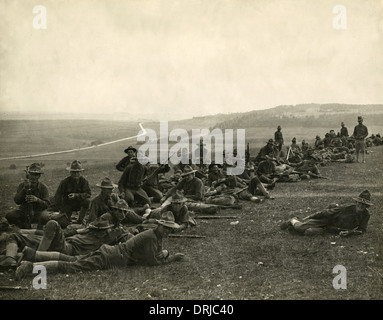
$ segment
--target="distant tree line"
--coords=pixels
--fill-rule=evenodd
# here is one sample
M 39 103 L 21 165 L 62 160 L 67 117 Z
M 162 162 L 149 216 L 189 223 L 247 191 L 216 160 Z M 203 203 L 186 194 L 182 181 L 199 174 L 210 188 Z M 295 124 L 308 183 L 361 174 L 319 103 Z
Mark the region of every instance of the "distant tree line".
M 340 127 L 340 123 L 344 122 L 347 128 L 353 128 L 357 123 L 357 116 L 360 114 L 324 114 L 316 117 L 307 115 L 308 116 L 285 116 L 254 114 L 248 114 L 245 116 L 238 116 L 232 119 L 216 124 L 213 128 L 227 129 L 238 128 L 270 127 L 276 127 L 281 124 L 282 127 L 292 127 L 296 126 L 303 127 L 333 127 L 336 132 Z M 371 114 L 365 115 L 361 114 L 365 119 L 364 124 L 378 126 L 383 124 L 383 114 Z

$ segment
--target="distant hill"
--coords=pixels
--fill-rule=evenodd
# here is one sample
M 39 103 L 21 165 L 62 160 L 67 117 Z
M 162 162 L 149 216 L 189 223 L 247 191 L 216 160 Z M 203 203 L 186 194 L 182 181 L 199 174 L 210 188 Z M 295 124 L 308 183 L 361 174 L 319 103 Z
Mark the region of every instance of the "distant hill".
M 252 111 L 244 113 L 234 114 L 228 119 L 216 123 L 215 127 L 223 129 L 228 128 L 242 128 L 267 127 L 275 127 L 280 124 L 283 127 L 292 127 L 296 126 L 303 127 L 338 127 L 342 121 L 346 123 L 350 127 L 357 124 L 357 116 L 362 115 L 365 119 L 365 125 L 383 126 L 383 104 L 365 105 L 335 104 L 302 104 L 300 105 L 283 105 L 273 108 L 265 110 Z

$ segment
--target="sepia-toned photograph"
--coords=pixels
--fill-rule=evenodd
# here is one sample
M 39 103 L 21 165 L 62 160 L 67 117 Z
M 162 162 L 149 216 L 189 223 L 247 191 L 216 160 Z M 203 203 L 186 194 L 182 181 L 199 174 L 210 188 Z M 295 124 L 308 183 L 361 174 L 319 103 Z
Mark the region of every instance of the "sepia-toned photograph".
M 246 316 L 238 302 L 332 300 L 383 300 L 383 89 L 383 2 L 379 0 L 91 0 L 0 0 L 0 301 L 29 300 L 116 300 L 144 302 L 137 311 L 139 316 Z

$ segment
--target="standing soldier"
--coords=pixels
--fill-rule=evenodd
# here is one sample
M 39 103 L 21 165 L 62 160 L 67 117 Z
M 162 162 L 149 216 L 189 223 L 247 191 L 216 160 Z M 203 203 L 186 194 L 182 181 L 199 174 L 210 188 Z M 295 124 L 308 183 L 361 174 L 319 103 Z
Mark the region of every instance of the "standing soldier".
M 355 126 L 354 131 L 352 136 L 355 140 L 356 161 L 357 162 L 359 162 L 359 153 L 363 154 L 362 155 L 362 163 L 365 163 L 365 139 L 368 135 L 368 131 L 367 127 L 363 124 L 363 118 L 362 116 L 358 116 L 358 124 L 359 125 Z
M 274 135 L 275 144 L 277 147 L 280 152 L 284 143 L 283 135 L 281 131 L 281 129 L 282 129 L 280 125 L 278 125 L 277 130 Z

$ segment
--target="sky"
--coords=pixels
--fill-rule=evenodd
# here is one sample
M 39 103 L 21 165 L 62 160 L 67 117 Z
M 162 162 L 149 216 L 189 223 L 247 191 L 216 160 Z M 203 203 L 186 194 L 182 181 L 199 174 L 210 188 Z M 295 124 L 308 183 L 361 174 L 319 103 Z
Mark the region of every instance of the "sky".
M 38 0 L 0 0 L 0 113 L 114 113 L 125 112 L 137 115 L 157 115 L 162 120 L 222 113 L 241 112 L 302 103 L 339 103 L 366 104 L 383 103 L 383 1 L 379 0 L 133 0 Z M 46 29 L 35 29 L 44 20 L 39 20 L 41 11 L 32 11 L 37 4 L 46 8 Z M 344 11 L 333 11 L 336 5 L 343 5 Z

